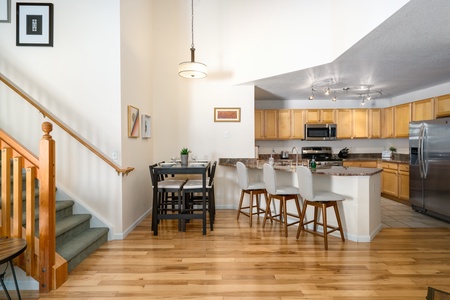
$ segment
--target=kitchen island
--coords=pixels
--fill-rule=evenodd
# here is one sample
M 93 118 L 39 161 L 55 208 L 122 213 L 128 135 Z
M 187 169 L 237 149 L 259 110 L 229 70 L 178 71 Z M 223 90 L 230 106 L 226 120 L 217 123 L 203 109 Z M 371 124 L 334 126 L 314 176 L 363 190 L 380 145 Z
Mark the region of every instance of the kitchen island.
M 342 167 L 335 166 L 331 167 L 319 168 L 313 173 L 314 182 L 316 190 L 328 190 L 343 195 L 346 199 L 339 204 L 339 207 L 344 233 L 347 239 L 356 242 L 370 242 L 378 233 L 382 229 L 381 220 L 381 187 L 380 183 L 382 170 L 377 168 Z M 277 179 L 280 184 L 289 184 L 298 186 L 298 182 L 295 164 L 280 162 L 275 162 L 274 168 L 277 170 Z M 234 168 L 237 160 L 241 161 L 246 164 L 249 170 L 256 180 L 262 180 L 262 168 L 264 161 L 253 159 L 219 159 L 219 165 Z M 333 214 L 329 214 L 329 224 L 337 224 Z M 308 209 L 307 216 L 308 220 L 312 218 L 313 211 Z M 290 211 L 295 208 L 287 206 Z

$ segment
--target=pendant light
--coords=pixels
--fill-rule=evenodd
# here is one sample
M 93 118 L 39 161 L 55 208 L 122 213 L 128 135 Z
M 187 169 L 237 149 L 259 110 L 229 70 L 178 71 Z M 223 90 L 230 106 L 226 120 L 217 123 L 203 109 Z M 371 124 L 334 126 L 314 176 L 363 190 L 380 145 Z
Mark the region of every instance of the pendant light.
M 192 41 L 190 50 L 191 52 L 191 61 L 184 62 L 180 63 L 178 69 L 178 73 L 181 77 L 195 79 L 205 78 L 207 75 L 207 66 L 204 64 L 199 62 L 195 62 L 195 58 L 194 35 L 194 15 L 193 0 L 191 0 L 192 16 L 191 23 Z

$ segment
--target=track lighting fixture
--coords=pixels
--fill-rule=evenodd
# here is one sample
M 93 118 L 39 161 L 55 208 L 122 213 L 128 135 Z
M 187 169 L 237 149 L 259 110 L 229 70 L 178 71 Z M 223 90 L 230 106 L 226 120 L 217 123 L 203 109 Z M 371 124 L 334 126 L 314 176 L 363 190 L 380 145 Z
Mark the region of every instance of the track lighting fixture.
M 311 86 L 311 94 L 308 98 L 310 101 L 315 99 L 314 91 L 323 91 L 325 96 L 329 96 L 333 102 L 337 102 L 338 94 L 341 101 L 342 99 L 346 100 L 355 99 L 356 95 L 358 100 L 361 100 L 361 105 L 365 105 L 366 102 L 379 97 L 383 95 L 382 94 L 381 90 L 372 90 L 373 85 L 369 85 L 367 84 L 351 86 L 338 83 L 334 78 L 329 78 L 327 79 L 313 82 Z M 321 93 L 318 97 L 320 97 L 316 99 L 321 99 Z
M 308 99 L 311 100 L 315 99 L 314 98 L 314 89 L 312 89 L 311 92 L 311 94 Z
M 332 99 L 333 102 L 336 102 L 337 100 L 336 92 L 335 90 L 334 95 Z

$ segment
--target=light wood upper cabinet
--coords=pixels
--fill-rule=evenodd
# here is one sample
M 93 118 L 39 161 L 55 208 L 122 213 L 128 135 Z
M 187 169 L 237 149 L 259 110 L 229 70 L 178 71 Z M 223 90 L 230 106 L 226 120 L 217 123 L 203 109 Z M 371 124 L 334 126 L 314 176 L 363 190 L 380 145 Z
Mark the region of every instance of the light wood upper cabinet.
M 353 118 L 353 138 L 368 138 L 369 136 L 369 110 L 367 109 L 354 109 L 352 110 Z
M 254 116 L 255 124 L 255 139 L 278 139 L 278 110 L 255 110 L 255 118 Z
M 254 115 L 255 126 L 254 131 L 255 129 L 255 139 L 263 139 L 264 137 L 264 111 L 262 110 L 255 110 L 255 117 Z
M 405 104 L 394 106 L 394 137 L 398 138 L 399 137 L 408 137 L 409 135 L 409 123 L 411 120 L 411 103 L 405 103 Z
M 278 110 L 264 110 L 264 138 L 267 139 L 277 139 L 278 137 Z
M 305 125 L 304 118 L 304 110 L 297 109 L 293 109 L 295 110 L 292 110 L 292 118 L 293 122 L 292 127 L 292 138 L 295 139 L 304 139 L 304 123 Z
M 429 98 L 431 99 L 426 99 L 418 101 L 412 102 L 412 116 L 411 120 L 413 121 L 417 121 L 428 120 L 434 119 L 435 115 L 435 110 L 434 112 L 435 107 L 433 98 Z
M 309 109 L 305 111 L 305 123 L 334 123 L 336 122 L 335 115 L 335 110 L 333 109 Z
M 394 136 L 394 108 L 392 107 L 382 108 L 382 127 L 381 125 L 382 131 L 382 137 L 385 138 L 393 138 Z
M 296 109 L 291 110 L 289 109 L 282 109 L 280 110 L 255 110 L 255 139 L 260 140 L 265 139 L 269 140 L 284 139 L 304 139 L 304 110 Z
M 446 94 L 448 95 L 443 95 L 435 98 L 436 104 L 436 117 L 441 117 L 450 116 L 450 94 Z
M 381 138 L 381 109 L 369 109 L 369 138 Z
M 282 110 L 278 110 L 278 138 L 281 139 L 288 139 L 292 138 L 292 111 L 288 109 L 284 109 Z
M 352 138 L 353 134 L 352 110 L 350 109 L 337 109 L 336 112 L 337 135 L 338 140 L 339 139 L 348 139 Z

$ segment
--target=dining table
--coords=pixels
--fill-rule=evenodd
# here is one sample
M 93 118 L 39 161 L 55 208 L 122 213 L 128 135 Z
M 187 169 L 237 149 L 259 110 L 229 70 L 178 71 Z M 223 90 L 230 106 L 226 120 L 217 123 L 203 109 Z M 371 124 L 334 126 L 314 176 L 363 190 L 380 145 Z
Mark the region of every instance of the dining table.
M 13 263 L 13 259 L 15 258 L 24 252 L 27 246 L 25 239 L 6 236 L 2 236 L 0 239 L 0 265 L 6 263 L 10 265 L 11 270 L 16 288 L 18 299 L 21 299 L 20 291 L 18 285 Z M 5 272 L 6 274 L 6 267 L 0 275 L 0 283 L 3 289 L 7 299 L 12 299 L 8 291 L 4 282 Z
M 154 177 L 159 178 L 163 175 L 194 175 L 201 176 L 202 180 L 203 208 L 202 214 L 184 213 L 181 211 L 169 214 L 162 214 L 158 213 L 158 180 L 156 180 L 153 190 L 152 228 L 155 236 L 158 235 L 158 224 L 160 220 L 169 219 L 177 219 L 180 225 L 182 221 L 193 219 L 203 219 L 203 235 L 206 235 L 206 192 L 208 172 L 211 164 L 210 161 L 190 161 L 186 164 L 181 164 L 181 162 L 162 163 L 155 167 L 154 168 Z M 179 229 L 183 227 L 185 226 L 179 226 Z

